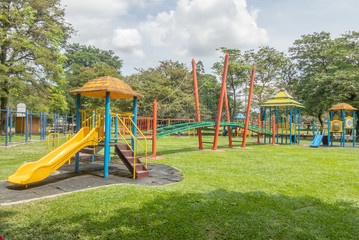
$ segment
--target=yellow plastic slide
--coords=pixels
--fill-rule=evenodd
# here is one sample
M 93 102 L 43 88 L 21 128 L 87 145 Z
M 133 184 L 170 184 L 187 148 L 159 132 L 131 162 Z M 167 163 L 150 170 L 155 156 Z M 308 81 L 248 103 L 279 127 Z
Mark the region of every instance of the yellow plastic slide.
M 76 135 L 67 142 L 57 148 L 36 162 L 32 162 L 26 163 L 20 166 L 14 174 L 8 177 L 8 182 L 19 184 L 26 184 L 43 180 L 69 160 L 72 156 L 78 152 L 83 148 L 87 146 L 98 146 L 99 130 L 98 126 L 90 131 L 88 127 L 83 127 Z

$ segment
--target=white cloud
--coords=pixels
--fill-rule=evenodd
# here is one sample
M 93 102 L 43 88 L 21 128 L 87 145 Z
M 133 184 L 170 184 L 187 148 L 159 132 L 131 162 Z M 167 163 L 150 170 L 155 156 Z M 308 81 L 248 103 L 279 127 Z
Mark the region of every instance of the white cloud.
M 77 36 L 73 37 L 73 41 L 85 44 L 91 44 L 101 48 L 109 49 L 115 23 L 116 23 L 119 18 L 125 16 L 128 12 L 129 5 L 128 0 L 85 0 L 87 1 L 79 0 L 61 0 L 62 5 L 65 6 L 65 17 L 73 26 L 77 32 Z
M 182 56 L 192 55 L 205 56 L 212 56 L 216 48 L 223 46 L 233 48 L 241 48 L 254 46 L 268 42 L 268 38 L 266 30 L 258 27 L 256 21 L 257 11 L 248 12 L 245 0 L 179 0 L 175 10 L 166 12 L 162 12 L 154 16 L 148 16 L 147 20 L 143 22 L 139 25 L 139 29 L 145 39 L 146 38 L 155 46 L 160 47 L 173 46 L 173 53 Z
M 119 28 L 114 31 L 114 36 L 112 39 L 112 46 L 113 46 L 120 51 L 120 52 L 129 54 L 133 53 L 137 56 L 139 56 L 143 57 L 144 55 L 143 51 L 140 48 L 142 44 L 142 38 L 140 34 L 137 29 L 123 29 Z

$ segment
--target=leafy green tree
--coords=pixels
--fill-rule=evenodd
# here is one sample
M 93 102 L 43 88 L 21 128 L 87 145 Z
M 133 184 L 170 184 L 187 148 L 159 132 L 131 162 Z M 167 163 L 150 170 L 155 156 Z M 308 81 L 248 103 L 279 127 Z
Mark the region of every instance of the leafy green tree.
M 145 97 L 139 100 L 139 115 L 146 116 L 152 116 L 152 110 L 153 100 L 156 99 L 158 103 L 158 116 L 166 118 L 195 118 L 194 88 L 193 85 L 192 75 L 183 63 L 167 61 L 162 61 L 158 67 L 146 69 L 138 69 L 138 73 L 130 75 L 126 78 L 126 82 L 136 91 L 144 95 Z
M 293 77 L 292 74 L 294 74 L 289 67 L 292 64 L 285 54 L 271 47 L 267 46 L 263 46 L 258 49 L 258 51 L 252 50 L 246 52 L 244 57 L 247 63 L 252 65 L 253 63 L 256 67 L 256 70 L 254 82 L 253 94 L 252 99 L 254 108 L 259 108 L 263 103 L 271 98 L 275 93 L 278 89 L 287 86 L 283 84 L 286 82 L 291 83 Z
M 28 85 L 32 85 L 33 89 L 43 91 L 49 93 L 49 89 L 52 84 L 58 84 L 64 81 L 63 76 L 63 70 L 61 66 L 66 59 L 59 52 L 72 32 L 72 28 L 64 21 L 64 12 L 60 5 L 60 0 L 38 0 L 34 1 L 22 0 L 0 0 L 0 6 L 0 103 L 0 108 L 6 108 L 9 103 L 9 94 L 12 89 L 19 89 L 18 83 L 22 82 Z M 1 119 L 4 127 L 5 115 L 3 113 Z
M 106 76 L 110 76 L 120 78 L 122 64 L 122 60 L 111 50 L 102 50 L 92 46 L 81 45 L 77 43 L 67 45 L 65 55 L 67 59 L 64 63 L 64 67 L 67 81 L 60 87 L 63 89 L 66 96 L 66 100 L 69 104 L 69 114 L 75 114 L 75 109 L 76 105 L 74 96 L 68 93 L 72 90 L 81 87 L 87 82 L 97 77 Z M 86 108 L 101 108 L 105 105 L 101 99 L 96 99 L 84 98 L 83 107 Z
M 293 46 L 289 50 L 293 59 L 297 62 L 297 69 L 299 74 L 295 89 L 296 89 L 296 94 L 306 107 L 305 111 L 310 115 L 316 116 L 322 125 L 323 121 L 322 118 L 324 113 L 327 113 L 329 108 L 333 105 L 340 102 L 346 102 L 357 106 L 359 103 L 358 93 L 359 89 L 359 74 L 358 70 L 359 60 L 359 34 L 356 32 L 347 33 L 336 39 L 332 39 L 329 33 L 325 32 L 304 35 L 299 39 L 295 41 Z
M 217 81 L 217 77 L 214 75 L 206 73 L 205 72 L 202 61 L 198 61 L 196 64 L 197 76 L 199 92 L 200 108 L 201 120 L 215 121 L 217 112 L 220 94 L 221 84 Z

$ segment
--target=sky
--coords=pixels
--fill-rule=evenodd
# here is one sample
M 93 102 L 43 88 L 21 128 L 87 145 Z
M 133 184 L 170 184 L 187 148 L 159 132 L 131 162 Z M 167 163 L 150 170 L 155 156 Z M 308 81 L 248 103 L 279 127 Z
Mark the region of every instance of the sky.
M 206 71 L 210 73 L 213 63 L 220 61 L 220 53 L 215 50 L 221 47 L 234 48 L 242 50 L 256 49 L 260 46 L 267 45 L 285 52 L 301 35 L 324 31 L 331 33 L 333 37 L 338 37 L 348 31 L 359 31 L 358 0 L 99 0 L 60 0 L 65 10 L 65 20 L 70 23 L 78 33 L 69 41 L 93 46 L 105 50 L 113 50 L 123 61 L 122 75 L 128 75 L 136 73 L 138 69 L 158 66 L 160 61 L 167 60 L 178 61 L 190 67 L 192 59 L 203 62 Z

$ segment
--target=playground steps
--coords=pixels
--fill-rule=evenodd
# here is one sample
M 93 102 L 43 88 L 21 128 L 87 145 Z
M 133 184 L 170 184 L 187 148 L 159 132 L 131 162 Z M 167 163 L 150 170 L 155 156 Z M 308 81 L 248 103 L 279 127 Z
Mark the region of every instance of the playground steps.
M 115 152 L 119 157 L 131 173 L 133 173 L 133 169 L 134 162 L 136 163 L 135 172 L 135 178 L 138 179 L 144 178 L 148 177 L 149 174 L 147 169 L 146 169 L 144 164 L 137 158 L 139 157 L 134 158 L 133 155 L 134 155 L 132 150 L 125 144 L 121 143 L 116 143 L 115 148 Z
M 94 152 L 94 146 L 90 146 L 83 148 L 81 151 L 81 153 L 88 154 L 93 154 Z M 104 146 L 96 146 L 95 149 L 95 154 L 96 154 L 104 148 Z

